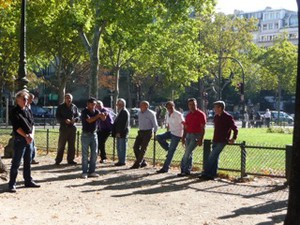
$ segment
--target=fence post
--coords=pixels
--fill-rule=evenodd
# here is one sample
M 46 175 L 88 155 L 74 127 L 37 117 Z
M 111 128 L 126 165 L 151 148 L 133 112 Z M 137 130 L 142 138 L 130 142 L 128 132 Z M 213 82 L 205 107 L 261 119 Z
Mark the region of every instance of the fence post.
M 293 146 L 291 145 L 286 145 L 286 157 L 285 164 L 286 174 L 287 184 L 289 184 L 290 180 L 291 163 L 292 159 L 292 152 Z
M 206 140 L 204 140 L 203 149 L 203 163 L 202 168 L 204 171 L 204 167 L 205 165 L 208 160 L 209 155 L 211 151 L 211 142 L 212 144 L 211 140 L 204 139 Z
M 246 178 L 246 154 L 247 156 L 246 147 L 245 149 L 246 142 L 244 141 L 240 144 L 241 152 L 241 178 L 242 180 L 245 176 Z
M 155 167 L 156 161 L 156 132 L 154 132 L 153 145 L 153 167 Z
M 46 146 L 47 156 L 49 153 L 49 129 L 47 129 L 46 132 Z
M 80 133 L 81 132 L 77 131 L 77 153 L 76 154 L 78 158 L 79 156 L 79 145 Z
M 113 161 L 115 161 L 115 157 L 116 145 L 116 139 L 117 138 L 113 137 Z

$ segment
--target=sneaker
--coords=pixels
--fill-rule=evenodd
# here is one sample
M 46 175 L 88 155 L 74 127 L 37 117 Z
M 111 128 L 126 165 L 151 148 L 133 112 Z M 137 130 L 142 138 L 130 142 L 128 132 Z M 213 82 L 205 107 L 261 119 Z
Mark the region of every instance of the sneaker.
M 102 159 L 101 158 L 100 163 L 105 164 L 107 163 L 107 159 Z
M 31 161 L 31 164 L 39 164 L 39 162 L 34 159 Z
M 99 177 L 99 174 L 98 174 L 94 172 L 89 174 L 88 173 L 88 177 L 95 177 L 93 178 Z
M 176 177 L 181 177 L 188 176 L 191 174 L 189 173 L 180 173 L 176 175 L 178 176 Z
M 125 166 L 127 164 L 118 162 L 113 165 L 117 166 Z
M 205 181 L 214 180 L 214 178 L 212 177 L 207 176 L 203 174 L 202 174 L 198 177 L 201 181 Z
M 169 171 L 167 171 L 162 168 L 161 169 L 156 171 L 156 173 L 167 173 Z
M 69 165 L 77 165 L 77 162 L 73 161 L 68 162 Z
M 16 193 L 17 189 L 16 191 L 16 186 L 11 186 L 13 187 L 9 187 L 8 191 L 11 193 Z
M 84 172 L 81 176 L 81 178 L 86 179 L 88 178 L 88 175 L 85 173 Z

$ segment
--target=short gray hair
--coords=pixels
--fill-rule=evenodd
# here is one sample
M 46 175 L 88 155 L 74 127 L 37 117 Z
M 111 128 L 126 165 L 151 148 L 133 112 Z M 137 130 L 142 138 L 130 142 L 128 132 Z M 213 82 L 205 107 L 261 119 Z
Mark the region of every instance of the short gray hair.
M 117 101 L 117 103 L 120 102 L 123 104 L 123 107 L 126 107 L 126 100 L 122 98 L 119 98 Z
M 140 104 L 144 104 L 149 108 L 150 105 L 149 102 L 144 100 L 143 102 L 142 100 Z
M 66 93 L 64 97 L 70 96 L 68 97 L 72 98 L 70 99 L 73 100 L 73 97 L 71 93 Z

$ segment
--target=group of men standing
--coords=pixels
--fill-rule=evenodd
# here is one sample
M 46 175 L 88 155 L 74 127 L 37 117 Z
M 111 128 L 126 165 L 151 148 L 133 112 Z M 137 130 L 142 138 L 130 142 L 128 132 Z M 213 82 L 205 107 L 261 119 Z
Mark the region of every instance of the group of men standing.
M 126 157 L 128 145 L 129 123 L 130 116 L 126 106 L 126 101 L 121 98 L 117 100 L 117 117 L 113 120 L 107 109 L 103 108 L 103 103 L 94 98 L 89 98 L 85 109 L 80 114 L 78 108 L 72 102 L 73 98 L 71 94 L 67 93 L 63 103 L 57 107 L 56 117 L 60 124 L 57 154 L 54 164 L 59 165 L 62 161 L 66 143 L 68 143 L 67 160 L 68 164 L 73 165 L 78 164 L 74 161 L 75 155 L 75 150 L 76 128 L 75 123 L 81 120 L 82 124 L 81 142 L 82 146 L 82 178 L 95 177 L 99 176 L 95 171 L 96 167 L 97 153 L 100 152 L 101 163 L 105 163 L 106 159 L 105 143 L 110 134 L 117 139 L 117 147 L 118 161 L 114 166 L 122 166 L 126 165 Z M 181 161 L 181 171 L 178 176 L 186 176 L 191 173 L 193 160 L 193 152 L 197 147 L 202 145 L 205 133 L 206 119 L 205 113 L 198 108 L 196 99 L 192 98 L 187 100 L 189 111 L 185 119 L 182 113 L 176 110 L 174 102 L 170 101 L 166 103 L 167 112 L 166 119 L 167 132 L 160 134 L 156 134 L 158 127 L 157 119 L 154 111 L 150 110 L 149 102 L 143 100 L 140 104 L 140 110 L 138 114 L 138 132 L 133 146 L 135 157 L 135 162 L 129 169 L 137 169 L 148 165 L 144 157 L 149 143 L 154 134 L 161 147 L 168 152 L 162 168 L 157 171 L 157 173 L 167 173 L 180 140 L 185 147 L 185 151 Z M 11 117 L 15 138 L 14 147 L 14 155 L 10 172 L 9 191 L 16 192 L 16 179 L 21 160 L 24 157 L 24 178 L 26 187 L 40 187 L 40 185 L 36 184 L 31 177 L 30 166 L 34 144 L 34 125 L 32 113 L 28 107 L 28 103 L 29 94 L 24 91 L 19 91 L 16 96 L 16 107 L 12 110 Z M 236 140 L 238 131 L 232 116 L 225 111 L 225 104 L 222 100 L 214 103 L 215 116 L 214 121 L 215 126 L 212 149 L 208 162 L 204 167 L 204 171 L 199 178 L 205 180 L 214 179 L 217 173 L 219 155 L 227 143 L 232 143 Z M 231 130 L 234 133 L 231 139 Z

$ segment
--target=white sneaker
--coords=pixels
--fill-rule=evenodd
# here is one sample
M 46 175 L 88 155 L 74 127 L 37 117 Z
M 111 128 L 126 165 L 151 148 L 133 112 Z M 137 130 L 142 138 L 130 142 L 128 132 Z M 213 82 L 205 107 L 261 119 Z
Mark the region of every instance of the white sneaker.
M 94 172 L 92 173 L 91 173 L 87 176 L 90 177 L 99 177 L 99 174 L 98 174 Z
M 85 173 L 83 173 L 81 177 L 81 178 L 86 179 L 88 178 L 88 175 Z

